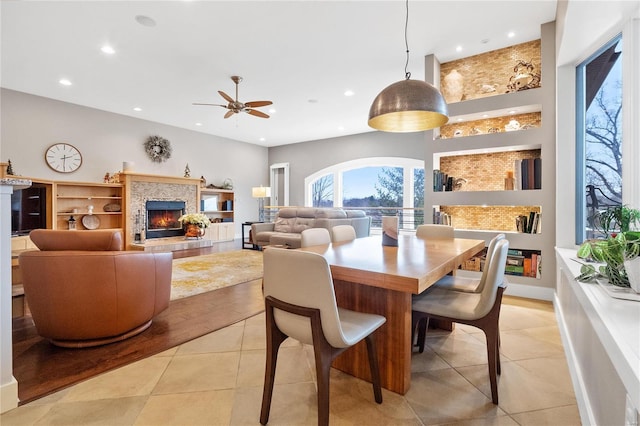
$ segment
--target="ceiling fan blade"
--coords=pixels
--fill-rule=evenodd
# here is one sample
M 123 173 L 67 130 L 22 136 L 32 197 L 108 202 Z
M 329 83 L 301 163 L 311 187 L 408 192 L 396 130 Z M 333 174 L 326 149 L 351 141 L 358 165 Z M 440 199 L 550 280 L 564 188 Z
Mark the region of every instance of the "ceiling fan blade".
M 230 110 L 225 113 L 224 118 L 226 119 L 233 115 L 234 113 L 234 111 L 232 110 Z
M 222 91 L 218 91 L 219 94 L 226 100 L 230 103 L 233 103 L 234 101 L 235 100 L 228 95 Z
M 271 105 L 272 103 L 272 101 L 252 101 L 250 102 L 246 102 L 245 105 L 250 108 L 260 107 L 265 106 Z
M 227 108 L 227 105 L 218 104 L 202 103 L 192 103 L 192 105 L 212 106 L 218 106 L 222 107 Z
M 245 111 L 249 114 L 255 116 L 263 118 L 269 118 L 269 115 L 266 114 L 260 111 L 251 109 L 246 109 Z

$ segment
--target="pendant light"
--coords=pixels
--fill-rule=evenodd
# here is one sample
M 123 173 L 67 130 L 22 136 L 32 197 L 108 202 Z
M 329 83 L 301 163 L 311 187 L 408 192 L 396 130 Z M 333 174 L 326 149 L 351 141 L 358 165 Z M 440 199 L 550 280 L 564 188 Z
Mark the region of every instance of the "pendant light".
M 439 127 L 448 122 L 448 110 L 447 105 L 442 95 L 436 87 L 424 81 L 410 79 L 411 73 L 407 71 L 409 59 L 409 51 L 407 38 L 408 16 L 408 0 L 406 0 L 405 41 L 406 50 L 405 79 L 392 84 L 381 91 L 372 103 L 369 113 L 368 125 L 375 129 L 390 132 L 414 132 L 427 130 Z

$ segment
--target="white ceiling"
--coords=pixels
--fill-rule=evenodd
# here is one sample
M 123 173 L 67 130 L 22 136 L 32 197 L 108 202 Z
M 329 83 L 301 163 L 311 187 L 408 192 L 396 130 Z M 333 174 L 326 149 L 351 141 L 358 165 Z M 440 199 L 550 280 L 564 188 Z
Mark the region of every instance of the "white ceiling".
M 259 145 L 272 146 L 373 131 L 367 125 L 369 106 L 379 91 L 391 83 L 403 79 L 406 54 L 404 40 L 405 4 L 404 0 L 380 1 L 43 1 L 1 1 L 1 83 L 2 87 Z M 413 1 L 409 2 L 409 69 L 413 79 L 424 79 L 423 56 L 432 53 L 443 62 L 539 38 L 541 24 L 555 20 L 556 0 L 516 1 Z M 225 103 L 218 93 L 218 89 L 235 96 L 232 74 L 245 78 L 239 87 L 239 101 L 272 100 L 275 111 L 268 120 L 240 113 L 223 120 L 224 108 L 210 106 L 192 106 L 192 102 Z M 157 24 L 152 28 L 137 23 L 137 14 L 151 17 Z M 105 55 L 100 49 L 105 43 L 115 48 L 115 55 Z M 73 85 L 64 87 L 57 82 L 66 77 Z M 353 90 L 354 96 L 344 97 L 345 90 Z M 267 113 L 270 107 L 258 109 Z M 506 37 L 511 30 L 515 37 Z

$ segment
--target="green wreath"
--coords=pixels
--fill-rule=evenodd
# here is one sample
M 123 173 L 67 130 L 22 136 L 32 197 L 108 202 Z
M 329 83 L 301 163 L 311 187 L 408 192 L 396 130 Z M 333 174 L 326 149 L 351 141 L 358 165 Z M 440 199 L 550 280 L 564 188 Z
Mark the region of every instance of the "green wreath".
M 170 158 L 172 150 L 170 144 L 168 140 L 162 137 L 158 136 L 150 136 L 144 144 L 145 150 L 150 159 L 155 162 L 163 162 Z

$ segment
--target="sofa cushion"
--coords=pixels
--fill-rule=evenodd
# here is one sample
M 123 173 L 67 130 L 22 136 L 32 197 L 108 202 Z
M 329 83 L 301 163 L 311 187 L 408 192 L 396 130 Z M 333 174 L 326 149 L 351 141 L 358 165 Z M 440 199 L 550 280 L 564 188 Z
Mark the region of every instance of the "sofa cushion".
M 297 211 L 297 217 L 300 218 L 316 218 L 316 214 L 318 210 L 315 208 L 298 208 Z
M 365 212 L 362 210 L 345 210 L 347 217 L 349 218 L 366 217 Z
M 277 217 L 274 226 L 274 231 L 288 233 L 293 232 L 293 229 L 296 219 L 295 217 L 289 218 Z
M 318 218 L 337 219 L 346 218 L 347 216 L 345 211 L 341 209 L 318 209 L 315 217 Z
M 278 211 L 277 216 L 279 218 L 296 218 L 297 216 L 297 209 L 295 208 L 283 208 Z
M 303 231 L 307 229 L 313 228 L 315 225 L 316 220 L 313 218 L 299 217 L 295 219 L 295 222 L 293 226 L 293 232 L 297 233 L 301 233 Z

